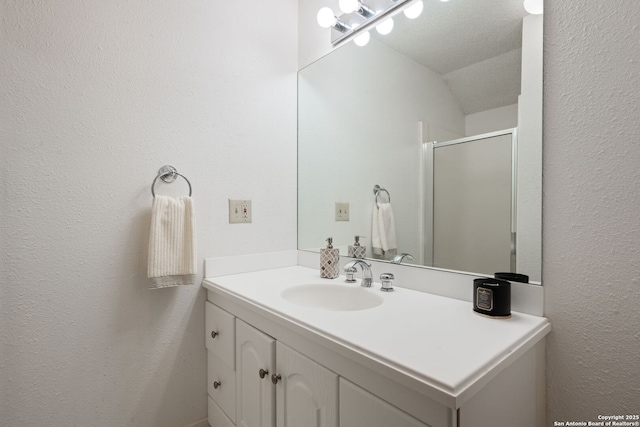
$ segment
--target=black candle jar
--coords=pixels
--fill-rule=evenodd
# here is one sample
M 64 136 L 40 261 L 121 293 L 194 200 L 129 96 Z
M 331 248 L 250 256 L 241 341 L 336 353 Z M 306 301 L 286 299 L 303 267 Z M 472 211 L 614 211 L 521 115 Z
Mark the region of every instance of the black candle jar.
M 492 317 L 503 318 L 507 318 L 511 317 L 511 285 L 509 281 L 493 278 L 480 278 L 474 280 L 473 310 L 480 314 Z

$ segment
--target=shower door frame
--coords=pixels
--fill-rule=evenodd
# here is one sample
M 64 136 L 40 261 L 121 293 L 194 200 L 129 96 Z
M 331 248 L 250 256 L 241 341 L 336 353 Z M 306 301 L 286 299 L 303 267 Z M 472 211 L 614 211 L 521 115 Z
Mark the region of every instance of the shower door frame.
M 516 272 L 516 263 L 517 255 L 516 250 L 517 228 L 517 147 L 517 127 L 486 133 L 443 142 L 433 141 L 423 142 L 422 168 L 423 195 L 422 199 L 423 225 L 423 239 L 422 258 L 425 265 L 433 267 L 434 249 L 434 155 L 435 149 L 453 145 L 478 141 L 499 136 L 511 135 L 511 203 L 510 228 L 511 232 L 510 271 Z

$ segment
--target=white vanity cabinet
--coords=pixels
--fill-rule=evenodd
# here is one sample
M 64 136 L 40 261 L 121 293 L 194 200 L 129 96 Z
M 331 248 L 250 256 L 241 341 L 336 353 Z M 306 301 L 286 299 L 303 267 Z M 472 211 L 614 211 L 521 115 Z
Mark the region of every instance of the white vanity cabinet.
M 217 277 L 202 284 L 208 290 L 207 315 L 207 344 L 210 365 L 219 365 L 225 369 L 209 368 L 209 422 L 214 427 L 491 427 L 506 425 L 540 427 L 544 425 L 544 337 L 550 329 L 547 319 L 518 313 L 506 320 L 487 319 L 472 313 L 470 303 L 399 288 L 377 308 L 355 312 L 336 312 L 301 308 L 287 302 L 280 295 L 284 290 L 301 283 L 319 283 L 316 270 L 295 267 Z M 222 391 L 235 390 L 231 402 Z M 217 388 L 211 388 L 216 380 L 223 384 Z
M 429 427 L 414 418 L 354 384 L 279 341 L 207 301 L 207 340 L 214 336 L 209 348 L 216 351 L 208 351 L 209 424 L 213 427 L 381 427 Z M 215 354 L 235 355 L 235 372 Z M 235 339 L 231 340 L 224 332 L 221 336 L 218 331 L 235 331 Z M 224 341 L 214 341 L 219 337 L 227 337 Z
M 216 306 L 207 301 L 206 315 L 208 360 L 209 424 L 214 427 L 240 426 L 245 427 L 338 427 L 338 376 L 322 366 Z M 225 357 L 234 356 L 235 371 L 219 355 Z M 235 332 L 235 339 L 229 339 L 230 330 Z M 223 340 L 214 341 L 220 337 L 227 337 Z
M 236 355 L 237 359 L 237 425 L 244 427 L 337 427 L 338 389 L 338 379 L 337 375 L 302 355 L 242 321 L 237 319 Z

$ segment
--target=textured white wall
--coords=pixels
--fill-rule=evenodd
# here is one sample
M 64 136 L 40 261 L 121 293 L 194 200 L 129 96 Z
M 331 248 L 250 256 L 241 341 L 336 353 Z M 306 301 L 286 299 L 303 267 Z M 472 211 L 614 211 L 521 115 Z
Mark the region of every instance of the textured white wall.
M 147 291 L 146 264 L 151 182 L 160 166 L 171 163 L 192 182 L 196 207 L 199 258 L 296 248 L 296 130 L 297 2 L 293 0 L 234 2 L 176 1 L 70 1 L 58 2 L 3 0 L 0 4 L 0 192 L 0 299 L 2 306 L 0 321 L 0 423 L 4 426 L 184 426 L 206 417 L 206 352 L 204 346 L 204 292 L 197 286 Z M 228 225 L 227 198 L 253 198 L 253 224 Z M 185 194 L 183 182 L 156 187 L 162 194 Z M 276 19 L 293 25 L 271 25 Z
M 640 25 L 640 3 L 633 1 L 596 2 L 582 0 L 571 2 L 545 2 L 545 53 L 543 200 L 543 277 L 546 311 L 553 329 L 547 340 L 548 426 L 554 421 L 595 420 L 598 414 L 637 414 L 640 410 L 640 132 Z

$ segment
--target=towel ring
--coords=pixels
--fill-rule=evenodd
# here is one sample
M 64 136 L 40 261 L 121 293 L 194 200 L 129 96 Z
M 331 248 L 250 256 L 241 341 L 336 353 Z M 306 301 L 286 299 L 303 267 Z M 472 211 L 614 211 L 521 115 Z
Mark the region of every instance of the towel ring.
M 390 204 L 391 201 L 390 194 L 386 189 L 379 186 L 380 185 L 376 185 L 373 187 L 373 191 L 375 195 L 375 202 L 378 203 L 378 197 L 380 192 L 384 192 L 388 195 L 387 196 Z
M 187 183 L 189 187 L 189 198 L 192 194 L 192 188 L 190 183 L 188 179 L 183 175 L 177 172 L 177 171 L 174 167 L 169 165 L 166 165 L 159 169 L 158 174 L 153 180 L 151 188 L 152 196 L 155 197 L 154 187 L 156 182 L 158 178 L 161 178 L 164 182 L 171 183 L 175 181 L 177 176 L 182 177 Z

